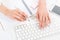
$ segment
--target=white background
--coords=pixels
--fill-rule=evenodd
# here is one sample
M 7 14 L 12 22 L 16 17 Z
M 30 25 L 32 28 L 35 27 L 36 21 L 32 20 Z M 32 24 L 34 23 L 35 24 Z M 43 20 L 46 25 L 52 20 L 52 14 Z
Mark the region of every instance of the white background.
M 15 38 L 17 38 L 15 37 L 16 35 L 15 35 L 15 29 L 14 29 L 15 27 L 13 27 L 14 26 L 13 23 L 16 23 L 14 22 L 12 23 L 12 21 L 8 21 L 9 19 L 6 18 L 4 19 L 5 16 L 3 17 L 2 14 L 0 15 L 0 20 L 4 26 L 5 31 L 3 31 L 2 29 L 0 30 L 0 40 L 16 40 Z M 40 38 L 40 40 L 60 40 L 60 33 L 59 32 L 53 35 L 48 36 Z M 60 3 L 59 0 L 58 1 L 57 0 L 47 0 L 47 8 L 48 8 L 48 10 L 51 10 L 56 3 L 56 5 L 60 6 Z M 14 8 L 10 6 L 11 8 Z M 5 2 L 5 0 L 4 1 Z M 58 24 L 56 23 L 56 24 Z M 1 28 L 1 26 L 0 27 Z M 0 0 L 1 1 L 1 0 Z M 8 1 L 8 0 L 7 0 Z M 9 5 L 8 6 L 9 6 Z M 23 8 L 24 9 L 24 8 Z M 7 20 L 7 21 L 6 21 Z M 58 31 L 58 30 L 57 30 Z

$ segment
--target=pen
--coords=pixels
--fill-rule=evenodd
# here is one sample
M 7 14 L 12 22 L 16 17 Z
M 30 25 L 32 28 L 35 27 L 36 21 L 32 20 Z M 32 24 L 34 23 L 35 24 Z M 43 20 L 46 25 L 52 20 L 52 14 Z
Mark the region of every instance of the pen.
M 25 0 L 22 0 L 23 3 L 28 11 L 29 11 L 30 15 L 32 15 L 33 14 L 27 5 L 24 1 Z

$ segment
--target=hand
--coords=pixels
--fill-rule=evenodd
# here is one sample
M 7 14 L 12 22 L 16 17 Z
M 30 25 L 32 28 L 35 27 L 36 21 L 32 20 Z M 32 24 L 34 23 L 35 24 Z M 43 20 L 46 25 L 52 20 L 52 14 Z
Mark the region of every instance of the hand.
M 36 16 L 39 22 L 40 27 L 43 28 L 49 24 L 50 23 L 50 19 L 47 9 L 44 7 L 40 7 L 42 6 L 38 7 L 37 11 Z
M 5 15 L 11 18 L 19 21 L 23 21 L 26 20 L 27 16 L 24 12 L 18 9 L 13 9 L 15 10 L 9 10 L 9 11 L 5 13 Z

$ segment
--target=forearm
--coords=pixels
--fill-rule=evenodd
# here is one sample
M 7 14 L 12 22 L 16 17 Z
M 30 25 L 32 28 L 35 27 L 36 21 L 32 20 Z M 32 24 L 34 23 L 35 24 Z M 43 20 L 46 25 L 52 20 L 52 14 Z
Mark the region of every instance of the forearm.
M 9 11 L 8 8 L 3 5 L 0 5 L 0 12 L 4 13 L 5 14 Z
M 46 7 L 46 0 L 39 0 L 39 3 L 38 3 L 40 7 Z

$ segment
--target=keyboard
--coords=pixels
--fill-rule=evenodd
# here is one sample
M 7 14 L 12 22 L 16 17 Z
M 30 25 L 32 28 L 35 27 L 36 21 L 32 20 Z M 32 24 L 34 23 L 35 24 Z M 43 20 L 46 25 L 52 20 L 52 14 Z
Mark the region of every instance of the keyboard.
M 16 26 L 16 35 L 18 39 L 19 40 L 38 40 L 39 39 L 40 40 L 40 38 L 50 35 L 52 35 L 52 34 L 60 32 L 60 23 L 59 25 L 60 21 L 59 23 L 59 18 L 55 15 L 54 14 L 50 16 L 51 18 L 51 24 L 44 28 L 45 29 L 40 29 L 38 22 L 35 16 L 33 15 L 29 17 L 26 21 Z M 54 20 L 53 21 L 53 19 L 54 19 Z

